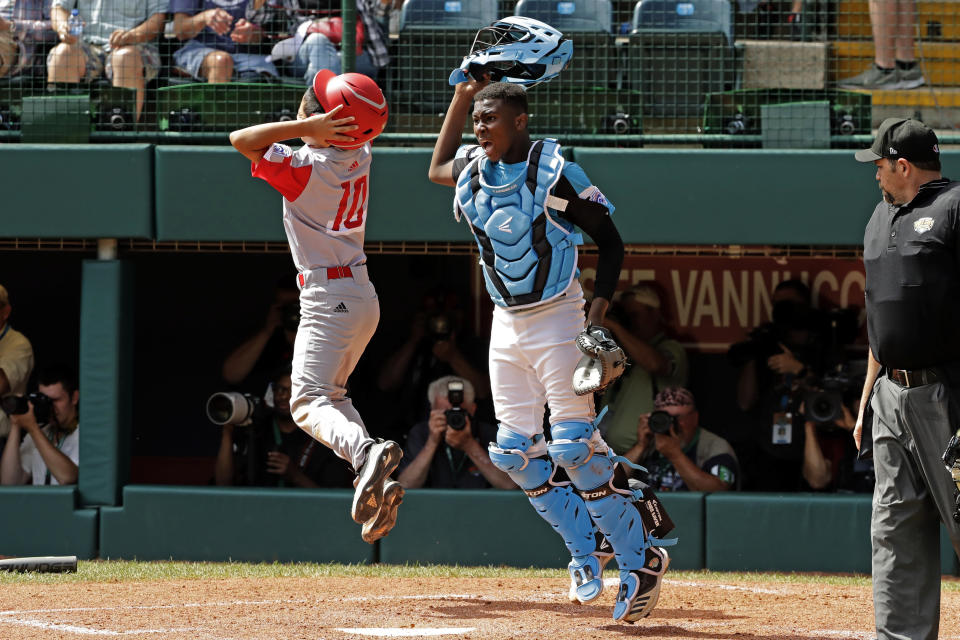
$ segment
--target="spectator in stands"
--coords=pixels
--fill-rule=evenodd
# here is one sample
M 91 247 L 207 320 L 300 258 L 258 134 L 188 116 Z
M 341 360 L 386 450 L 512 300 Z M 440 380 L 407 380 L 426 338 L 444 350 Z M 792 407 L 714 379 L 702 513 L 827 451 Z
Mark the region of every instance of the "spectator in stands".
M 53 44 L 58 39 L 51 25 L 51 0 L 0 0 L 0 77 L 9 76 L 34 76 L 42 67 L 40 54 L 42 46 Z
M 34 397 L 28 404 L 28 410 L 24 413 L 11 415 L 12 428 L 0 459 L 0 484 L 5 485 L 63 485 L 76 484 L 78 477 L 79 453 L 78 407 L 79 395 L 76 374 L 70 368 L 63 366 L 51 366 L 42 370 L 38 377 L 38 387 L 41 397 Z
M 469 381 L 474 389 L 481 419 L 493 419 L 490 398 L 489 378 L 479 363 L 486 363 L 486 345 L 472 337 L 462 321 L 463 316 L 458 295 L 451 291 L 435 290 L 424 296 L 411 324 L 410 332 L 404 343 L 395 350 L 383 364 L 378 380 L 379 390 L 387 392 L 399 392 L 396 416 L 403 430 L 427 417 L 430 409 L 426 390 L 431 381 L 446 375 L 455 375 Z
M 112 80 L 114 86 L 134 89 L 136 93 L 136 119 L 139 120 L 143 109 L 146 83 L 156 77 L 160 67 L 160 53 L 155 39 L 163 31 L 167 0 L 53 0 L 50 23 L 61 41 L 47 55 L 47 78 L 49 83 L 71 83 L 88 82 L 104 76 Z M 68 19 L 73 8 L 77 8 L 84 27 L 80 38 L 70 33 Z
M 657 390 L 672 386 L 684 386 L 687 380 L 688 364 L 685 349 L 676 341 L 667 337 L 662 312 L 662 300 L 656 288 L 648 284 L 641 284 L 622 292 L 613 306 L 607 313 L 604 325 L 609 328 L 633 364 L 603 395 L 602 405 L 608 409 L 600 430 L 606 429 L 604 439 L 618 453 L 626 452 L 637 444 L 637 421 L 640 416 L 651 412 Z
M 271 53 L 271 59 L 281 61 L 285 74 L 300 78 L 309 83 L 319 69 L 328 69 L 337 74 L 341 74 L 341 33 L 340 12 L 341 2 L 310 2 L 306 0 L 282 0 L 280 8 L 285 31 L 292 36 L 278 43 Z M 357 20 L 359 25 L 356 37 L 355 71 L 376 79 L 389 62 L 388 33 L 380 19 L 392 6 L 401 4 L 395 0 L 357 0 Z
M 874 46 L 874 58 L 871 66 L 859 75 L 839 81 L 839 87 L 846 89 L 912 89 L 925 85 L 925 79 L 915 57 L 916 6 L 914 0 L 871 0 L 869 4 Z
M 190 77 L 212 83 L 228 83 L 237 78 L 244 81 L 278 77 L 277 69 L 260 48 L 264 33 L 261 24 L 268 15 L 264 9 L 265 0 L 244 0 L 228 3 L 211 0 L 170 0 L 170 12 L 174 14 L 174 34 L 177 39 L 189 41 L 173 54 L 176 68 Z
M 270 381 L 270 376 L 284 365 L 291 361 L 299 320 L 299 293 L 295 285 L 295 275 L 284 275 L 277 281 L 273 301 L 268 310 L 264 324 L 259 330 L 238 346 L 226 357 L 222 369 L 222 376 L 227 383 L 236 388 L 256 394 L 261 394 Z
M 741 454 L 747 489 L 767 491 L 795 491 L 799 489 L 803 451 L 803 420 L 796 408 L 795 394 L 798 381 L 809 373 L 819 373 L 823 356 L 818 333 L 818 316 L 810 305 L 810 290 L 800 280 L 787 280 L 778 285 L 772 295 L 773 320 L 752 330 L 748 339 L 732 346 L 728 354 L 732 364 L 738 368 L 737 401 L 748 430 Z
M 290 412 L 291 380 L 289 365 L 274 374 L 264 401 L 269 410 L 255 417 L 253 424 L 247 426 L 223 425 L 220 445 L 215 464 L 215 483 L 221 486 L 239 485 L 293 487 L 322 487 L 351 488 L 355 475 L 348 464 L 296 426 Z
M 22 395 L 26 393 L 27 383 L 34 366 L 34 356 L 30 341 L 20 332 L 12 328 L 9 321 L 12 308 L 7 290 L 0 284 L 0 398 L 10 395 Z M 10 421 L 6 413 L 0 410 L 0 447 L 2 447 L 7 436 L 11 429 Z
M 468 380 L 454 376 L 446 376 L 433 381 L 429 386 L 427 394 L 431 409 L 429 419 L 413 426 L 408 434 L 403 457 L 398 468 L 398 481 L 406 488 L 488 488 L 513 489 L 517 487 L 509 477 L 493 465 L 488 456 L 487 445 L 496 439 L 497 430 L 494 425 L 476 420 L 474 414 L 476 405 L 473 386 Z
M 625 455 L 628 459 L 645 467 L 648 472 L 647 483 L 656 491 L 673 491 L 686 490 L 712 492 L 738 488 L 740 479 L 739 463 L 732 447 L 725 439 L 699 426 L 699 416 L 692 393 L 684 388 L 670 387 L 660 391 L 654 401 L 656 434 L 650 427 L 650 413 L 640 417 L 637 428 L 637 442 Z

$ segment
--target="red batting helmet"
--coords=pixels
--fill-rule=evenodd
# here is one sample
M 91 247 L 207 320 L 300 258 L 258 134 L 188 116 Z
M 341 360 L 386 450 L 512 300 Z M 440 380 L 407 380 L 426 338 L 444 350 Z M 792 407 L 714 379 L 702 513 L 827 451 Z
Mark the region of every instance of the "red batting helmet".
M 357 73 L 350 73 L 335 75 L 332 71 L 324 69 L 317 73 L 313 82 L 314 91 L 321 106 L 325 112 L 329 112 L 338 105 L 343 105 L 342 109 L 335 115 L 339 118 L 353 116 L 358 129 L 342 134 L 355 139 L 353 143 L 334 143 L 336 147 L 347 149 L 359 148 L 383 132 L 387 121 L 388 111 L 387 102 L 381 90 L 374 80 L 365 75 Z

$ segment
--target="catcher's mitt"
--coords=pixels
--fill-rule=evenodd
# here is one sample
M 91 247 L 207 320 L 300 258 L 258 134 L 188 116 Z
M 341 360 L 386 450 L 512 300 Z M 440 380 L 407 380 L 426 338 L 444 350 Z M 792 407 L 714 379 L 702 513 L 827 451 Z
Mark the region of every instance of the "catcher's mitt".
M 577 395 L 583 395 L 604 389 L 624 373 L 626 362 L 625 353 L 615 341 L 608 329 L 600 326 L 589 326 L 576 337 L 576 345 L 584 355 L 580 360 L 574 370 L 572 382 L 573 389 Z

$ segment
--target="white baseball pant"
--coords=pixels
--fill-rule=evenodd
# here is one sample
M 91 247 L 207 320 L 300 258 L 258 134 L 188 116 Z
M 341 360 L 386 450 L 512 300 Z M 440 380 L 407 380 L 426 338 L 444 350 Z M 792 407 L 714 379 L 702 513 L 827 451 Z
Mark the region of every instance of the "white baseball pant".
M 593 421 L 595 414 L 592 394 L 577 397 L 572 388 L 572 374 L 582 354 L 575 345 L 575 338 L 585 327 L 584 298 L 579 282 L 574 280 L 562 296 L 541 306 L 515 311 L 500 307 L 494 309 L 490 343 L 489 364 L 495 412 L 500 425 L 523 436 L 531 437 L 543 431 L 544 403 L 550 405 L 550 424 L 568 420 Z
M 349 267 L 353 276 L 330 279 L 325 268 L 302 273 L 303 282 L 300 294 L 301 319 L 294 347 L 291 378 L 292 386 L 291 413 L 298 426 L 359 470 L 363 463 L 366 449 L 373 442 L 350 398 L 346 396 L 347 381 L 375 331 L 380 315 L 378 298 L 364 266 Z

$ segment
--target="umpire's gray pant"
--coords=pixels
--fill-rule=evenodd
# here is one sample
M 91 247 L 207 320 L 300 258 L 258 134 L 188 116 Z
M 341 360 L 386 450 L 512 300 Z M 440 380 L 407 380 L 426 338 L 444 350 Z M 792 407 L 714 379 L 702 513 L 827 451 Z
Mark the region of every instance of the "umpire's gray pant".
M 878 640 L 937 640 L 940 605 L 940 521 L 946 523 L 955 551 L 960 556 L 960 527 L 953 519 L 955 485 L 940 459 L 947 442 L 959 425 L 951 424 L 948 410 L 950 399 L 948 390 L 941 382 L 910 388 L 901 387 L 881 373 L 874 389 L 872 404 L 875 418 L 872 430 L 876 479 L 871 525 L 874 604 Z

